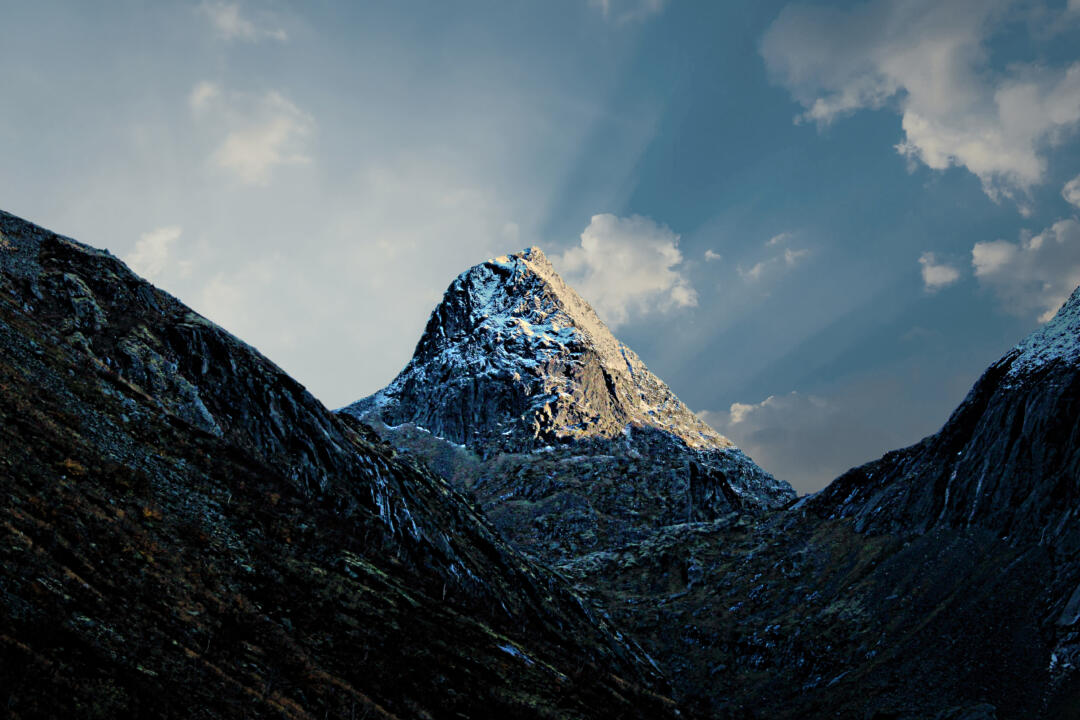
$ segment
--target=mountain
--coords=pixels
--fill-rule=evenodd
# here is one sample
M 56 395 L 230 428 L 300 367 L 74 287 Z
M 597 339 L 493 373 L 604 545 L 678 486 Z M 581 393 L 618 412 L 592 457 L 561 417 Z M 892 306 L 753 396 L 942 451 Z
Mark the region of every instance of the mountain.
M 616 438 L 629 426 L 661 429 L 692 448 L 729 449 L 734 445 L 693 414 L 642 362 L 635 353 L 616 339 L 588 304 L 562 280 L 541 250 L 534 248 L 481 263 L 457 276 L 431 315 L 408 366 L 383 390 L 346 408 L 352 415 L 375 415 L 388 424 L 415 423 L 446 439 L 474 447 L 520 450 L 586 438 Z
M 508 539 L 535 554 L 563 557 L 644 538 L 658 526 L 718 517 L 733 512 L 756 512 L 794 500 L 791 486 L 772 477 L 691 412 L 630 348 L 618 341 L 587 303 L 561 279 L 541 250 L 533 248 L 479 264 L 456 277 L 431 315 L 410 362 L 386 388 L 341 410 L 374 426 L 398 448 L 426 457 L 431 465 L 473 496 Z
M 355 717 L 674 717 L 678 712 L 652 662 L 560 578 L 519 554 L 447 483 L 380 442 L 370 429 L 350 417 L 333 414 L 261 354 L 135 275 L 114 257 L 0 212 L 0 563 L 0 695 L 8 718 L 278 717 L 293 718 Z
M 1080 290 L 1053 319 L 991 366 L 937 434 L 846 473 L 819 494 L 800 499 L 697 420 L 597 319 L 534 249 L 486 263 L 460 275 L 436 310 L 409 366 L 385 391 L 334 414 L 259 353 L 136 276 L 112 256 L 0 212 L 0 657 L 0 696 L 10 717 L 458 717 L 977 720 L 1080 718 L 1080 527 L 1075 520 L 1080 481 Z

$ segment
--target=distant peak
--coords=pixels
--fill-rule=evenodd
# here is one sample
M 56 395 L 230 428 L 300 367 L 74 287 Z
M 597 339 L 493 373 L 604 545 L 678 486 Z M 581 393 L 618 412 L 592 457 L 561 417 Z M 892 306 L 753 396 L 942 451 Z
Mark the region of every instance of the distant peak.
M 506 264 L 513 260 L 520 260 L 528 262 L 549 263 L 547 257 L 539 247 L 533 246 L 511 254 L 499 256 L 488 261 L 489 263 L 502 264 Z
M 389 424 L 413 422 L 455 442 L 504 444 L 520 447 L 585 437 L 620 437 L 632 426 L 658 428 L 695 448 L 731 449 L 732 444 L 691 412 L 658 377 L 652 374 L 634 352 L 618 340 L 596 314 L 592 307 L 559 276 L 540 247 L 532 247 L 475 265 L 455 278 L 432 314 L 410 363 L 388 387 L 351 408 L 358 416 L 376 409 Z

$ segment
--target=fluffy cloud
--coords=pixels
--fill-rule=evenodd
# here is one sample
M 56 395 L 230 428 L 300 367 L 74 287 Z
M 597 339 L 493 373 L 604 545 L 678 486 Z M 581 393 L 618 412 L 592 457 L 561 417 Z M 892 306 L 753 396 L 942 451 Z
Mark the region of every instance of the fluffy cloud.
M 704 257 L 707 263 L 708 262 L 718 261 L 722 260 L 722 255 L 716 252 L 711 249 L 706 249 L 704 253 Z
M 147 279 L 152 280 L 161 274 L 167 268 L 171 247 L 181 235 L 182 229 L 177 226 L 169 226 L 156 229 L 141 235 L 131 252 L 123 258 L 132 270 Z
M 697 305 L 697 293 L 679 268 L 684 258 L 678 248 L 679 236 L 668 228 L 642 216 L 623 218 L 610 214 L 593 215 L 587 228 L 582 232 L 580 245 L 552 258 L 553 262 L 569 283 L 575 287 L 609 325 L 616 327 L 627 322 L 632 314 L 644 314 L 654 308 L 664 310 Z
M 938 170 L 960 165 L 979 177 L 988 196 L 1017 198 L 1046 178 L 1045 146 L 1059 141 L 1080 122 L 1080 62 L 1063 69 L 1013 63 L 1004 72 L 992 72 L 986 40 L 1002 23 L 1015 0 L 873 0 L 849 10 L 793 5 L 786 7 L 764 36 L 760 50 L 772 74 L 806 110 L 797 119 L 825 124 L 861 109 L 896 107 L 902 116 L 903 139 L 895 148 L 908 159 Z
M 1080 175 L 1066 183 L 1062 191 L 1062 196 L 1071 204 L 1080 208 Z M 1076 0 L 1079 4 L 1080 0 Z
M 199 7 L 199 12 L 206 17 L 219 35 L 226 40 L 232 40 L 236 39 L 253 42 L 263 39 L 268 39 L 284 42 L 288 39 L 287 34 L 283 29 L 266 26 L 256 23 L 243 15 L 238 4 L 218 1 L 205 0 Z
M 619 23 L 623 23 L 641 20 L 660 13 L 667 4 L 667 0 L 589 0 L 589 4 L 594 7 L 599 8 L 605 19 L 609 19 Z
M 226 93 L 211 82 L 198 83 L 189 96 L 189 105 L 194 116 L 213 132 L 223 136 L 211 156 L 212 163 L 231 174 L 244 185 L 267 185 L 276 166 L 305 164 L 311 161 L 306 151 L 307 140 L 315 126 L 314 119 L 278 92 L 271 91 L 261 95 Z
M 1022 238 L 1016 243 L 1003 240 L 976 243 L 972 250 L 972 262 L 976 276 L 981 283 L 993 290 L 1008 311 L 1020 315 L 1038 312 L 1041 323 L 1049 320 L 1080 282 L 1080 222 L 1074 219 L 1065 219 L 1057 222 L 1037 235 Z
M 959 270 L 947 264 L 937 262 L 933 252 L 925 252 L 920 257 L 921 272 L 925 291 L 933 293 L 956 282 L 960 278 Z

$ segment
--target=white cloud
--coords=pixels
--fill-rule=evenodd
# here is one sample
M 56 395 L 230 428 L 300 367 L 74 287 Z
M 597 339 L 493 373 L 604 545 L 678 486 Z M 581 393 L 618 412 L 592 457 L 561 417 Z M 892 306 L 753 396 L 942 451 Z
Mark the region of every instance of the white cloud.
M 287 33 L 282 29 L 257 24 L 242 14 L 239 4 L 235 3 L 208 0 L 204 0 L 199 7 L 199 11 L 207 17 L 219 35 L 226 40 L 232 40 L 237 39 L 252 42 L 268 39 L 284 42 L 288 39 Z
M 623 218 L 610 214 L 592 216 L 589 226 L 582 232 L 580 245 L 552 258 L 553 262 L 569 283 L 576 288 L 606 322 L 613 327 L 626 323 L 632 314 L 644 314 L 655 308 L 663 311 L 697 305 L 697 293 L 678 267 L 684 259 L 678 248 L 679 236 L 668 228 L 642 216 Z
M 189 105 L 194 115 L 216 134 L 225 136 L 218 143 L 211 156 L 212 163 L 231 174 L 244 185 L 267 185 L 276 166 L 305 164 L 311 161 L 306 149 L 306 142 L 315 127 L 314 119 L 278 92 L 270 91 L 260 96 L 242 93 L 225 93 L 213 83 L 201 82 L 189 94 Z
M 789 232 L 782 232 L 772 237 L 766 242 L 766 246 L 775 246 L 786 242 L 793 237 L 793 233 Z
M 720 261 L 723 257 L 721 254 L 717 253 L 711 249 L 706 249 L 704 253 L 704 257 L 707 262 Z
M 1075 219 L 1065 219 L 1057 222 L 1037 235 L 1022 238 L 1016 243 L 1000 240 L 976 243 L 972 250 L 972 262 L 976 276 L 982 284 L 992 289 L 1007 310 L 1020 316 L 1038 311 L 1041 323 L 1049 320 L 1080 283 L 1080 223 Z
M 594 7 L 599 8 L 604 18 L 619 23 L 624 23 L 643 20 L 662 12 L 668 0 L 589 0 L 589 4 Z
M 163 272 L 168 264 L 171 247 L 181 235 L 182 229 L 178 226 L 169 226 L 156 229 L 141 235 L 131 252 L 123 258 L 128 265 L 133 271 L 147 279 L 152 280 Z
M 924 288 L 928 292 L 933 293 L 956 282 L 960 276 L 959 271 L 950 265 L 937 262 L 933 252 L 924 252 L 919 259 Z
M 806 110 L 797 119 L 825 125 L 839 117 L 863 109 L 895 107 L 902 116 L 903 140 L 895 146 L 900 155 L 939 171 L 955 165 L 966 168 L 980 179 L 986 193 L 995 200 L 1005 197 L 1017 199 L 1046 178 L 1045 147 L 1058 142 L 1080 122 L 1080 62 L 1062 69 L 1014 63 L 1001 73 L 991 70 L 987 38 L 1001 25 L 1014 0 L 872 0 L 848 11 L 799 5 L 788 5 L 762 38 L 761 52 L 772 74 Z
M 976 243 L 972 250 L 972 262 L 977 278 L 990 277 L 999 273 L 1011 263 L 1019 252 L 1019 245 L 1003 240 Z
M 1066 201 L 1080 209 L 1080 175 L 1079 175 L 1066 183 L 1062 191 L 1062 195 Z M 1079 4 L 1080 0 L 1076 0 Z

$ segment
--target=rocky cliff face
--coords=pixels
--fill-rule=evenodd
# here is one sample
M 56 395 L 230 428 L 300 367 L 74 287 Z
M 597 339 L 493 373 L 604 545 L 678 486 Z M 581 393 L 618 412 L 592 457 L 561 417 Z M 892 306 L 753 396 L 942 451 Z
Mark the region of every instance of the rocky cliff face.
M 823 513 L 854 519 L 858 529 L 875 532 L 920 533 L 937 526 L 986 528 L 1003 537 L 1052 545 L 1071 554 L 1080 551 L 1076 520 L 1080 515 L 1080 291 L 1076 291 L 1050 322 L 1032 334 L 987 370 L 941 430 L 912 447 L 897 451 L 845 474 L 811 501 L 811 507 Z
M 564 283 L 540 249 L 534 248 L 479 264 L 456 277 L 433 312 L 409 364 L 386 389 L 345 409 L 354 415 L 376 415 L 387 424 L 416 423 L 443 438 L 477 448 L 519 451 L 576 439 L 618 437 L 629 426 L 660 428 L 693 448 L 728 449 L 733 445 L 694 415 L 629 349 L 615 338 L 590 307 L 574 290 Z
M 667 717 L 676 712 L 653 665 L 559 578 L 518 555 L 445 481 L 400 458 L 360 422 L 331 413 L 259 353 L 139 278 L 111 256 L 0 212 L 0 563 L 0 696 L 9 717 L 388 717 Z
M 510 541 L 541 556 L 561 558 L 642 539 L 660 525 L 712 519 L 733 512 L 756 512 L 794 500 L 793 490 L 764 471 L 691 412 L 660 379 L 651 373 L 634 352 L 616 339 L 588 304 L 557 275 L 541 250 L 534 248 L 475 266 L 456 278 L 433 313 L 408 365 L 387 388 L 341 411 L 373 424 L 395 445 L 423 457 L 471 494 Z

